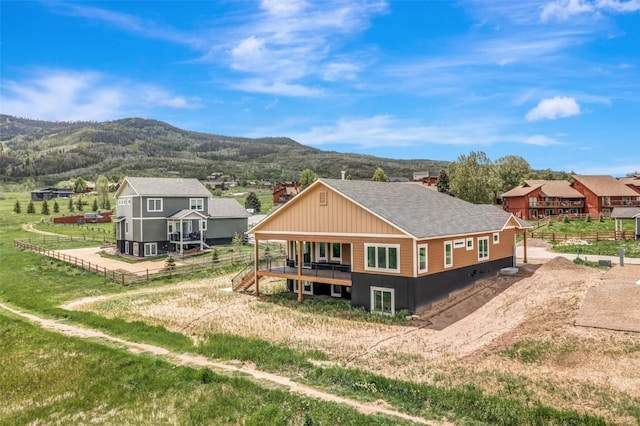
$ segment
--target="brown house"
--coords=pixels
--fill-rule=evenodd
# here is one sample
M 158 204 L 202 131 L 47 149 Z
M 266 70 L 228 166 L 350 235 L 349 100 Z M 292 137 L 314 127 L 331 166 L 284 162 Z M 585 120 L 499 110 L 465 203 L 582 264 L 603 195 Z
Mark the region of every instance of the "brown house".
M 636 207 L 640 206 L 640 194 L 624 183 L 608 175 L 573 175 L 574 181 L 572 185 L 575 189 L 585 195 L 585 212 L 595 217 L 602 214 L 606 217 L 610 217 L 613 207 Z
M 289 290 L 297 293 L 300 301 L 304 294 L 350 298 L 352 305 L 379 312 L 393 314 L 399 310 L 418 311 L 458 290 L 497 273 L 502 268 L 514 266 L 515 234 L 524 227 L 514 216 L 493 206 L 472 204 L 416 184 L 345 180 L 319 179 L 284 206 L 253 227 L 248 233 L 255 237 L 256 265 L 249 279 L 259 293 L 260 277 L 278 277 L 286 279 Z M 282 262 L 268 262 L 267 253 L 260 253 L 260 242 L 267 240 L 286 240 L 287 260 Z
M 273 203 L 276 204 L 285 203 L 299 193 L 300 182 L 294 181 L 296 182 L 279 182 L 274 186 L 273 191 Z
M 635 175 L 637 176 L 633 176 L 621 178 L 618 180 L 630 188 L 637 192 L 639 195 L 640 193 L 640 175 Z
M 562 180 L 527 180 L 525 183 L 501 195 L 503 207 L 503 209 L 513 214 L 519 218 L 527 220 L 534 220 L 557 215 L 578 215 L 583 213 L 585 196 L 572 187 L 570 182 Z

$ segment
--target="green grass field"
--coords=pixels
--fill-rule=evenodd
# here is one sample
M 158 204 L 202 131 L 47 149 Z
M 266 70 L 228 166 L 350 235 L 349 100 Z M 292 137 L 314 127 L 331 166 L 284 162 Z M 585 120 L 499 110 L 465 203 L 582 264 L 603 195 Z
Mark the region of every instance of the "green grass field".
M 197 368 L 179 367 L 151 356 L 135 355 L 107 344 L 67 337 L 40 329 L 24 320 L 0 311 L 0 334 L 2 345 L 0 356 L 0 425 L 27 424 L 75 424 L 95 422 L 105 424 L 217 424 L 279 425 L 336 424 L 348 425 L 403 424 L 399 419 L 364 415 L 339 405 L 306 398 L 262 386 L 241 377 L 229 377 Z M 32 236 L 20 226 L 39 216 L 23 213 L 17 214 L 12 211 L 16 199 L 28 200 L 28 194 L 5 194 L 0 201 L 0 302 L 45 317 L 85 325 L 128 340 L 157 345 L 176 352 L 190 352 L 218 359 L 248 362 L 263 370 L 277 373 L 329 391 L 363 401 L 382 400 L 394 409 L 428 418 L 443 416 L 464 424 L 569 424 L 573 425 L 606 424 L 601 418 L 556 409 L 531 401 L 523 401 L 506 396 L 487 395 L 472 384 L 459 387 L 444 387 L 400 381 L 338 366 L 320 367 L 312 361 L 325 359 L 323 353 L 298 351 L 261 340 L 230 335 L 211 335 L 197 346 L 186 335 L 141 322 L 127 322 L 120 319 L 108 319 L 89 312 L 67 311 L 57 307 L 62 302 L 82 297 L 127 292 L 131 289 L 112 283 L 107 279 L 60 262 L 15 249 L 12 240 Z M 162 281 L 149 285 L 163 285 Z

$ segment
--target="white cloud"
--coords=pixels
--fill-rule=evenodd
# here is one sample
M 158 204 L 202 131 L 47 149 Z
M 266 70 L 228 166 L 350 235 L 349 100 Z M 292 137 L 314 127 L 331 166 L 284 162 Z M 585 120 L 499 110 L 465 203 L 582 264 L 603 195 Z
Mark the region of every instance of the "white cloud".
M 556 0 L 547 4 L 542 8 L 541 19 L 544 22 L 554 19 L 560 21 L 566 21 L 575 15 L 592 14 L 597 14 L 602 12 L 625 13 L 632 13 L 640 11 L 640 0 Z
M 351 80 L 356 79 L 357 73 L 360 69 L 360 66 L 352 62 L 341 61 L 337 62 L 331 62 L 326 64 L 324 68 L 322 76 L 324 80 L 330 81 L 343 80 Z
M 535 135 L 522 138 L 518 138 L 521 143 L 532 145 L 541 146 L 548 146 L 560 144 L 561 143 L 556 140 L 543 135 Z
M 307 5 L 305 1 L 301 0 L 261 0 L 261 8 L 269 13 L 273 15 L 283 16 L 289 16 L 298 13 L 304 9 Z
M 321 89 L 312 88 L 299 84 L 295 84 L 278 81 L 275 82 L 261 79 L 247 79 L 247 80 L 232 84 L 232 88 L 247 92 L 259 93 L 275 95 L 295 97 L 312 97 L 319 96 L 323 93 Z
M 574 98 L 564 97 L 554 97 L 541 100 L 536 107 L 530 110 L 526 115 L 526 121 L 536 121 L 544 119 L 552 119 L 574 116 L 580 114 L 580 107 Z
M 118 118 L 132 111 L 148 111 L 154 108 L 164 107 L 175 108 L 197 108 L 201 104 L 197 98 L 192 99 L 173 94 L 169 91 L 153 85 L 124 82 L 102 73 L 46 69 L 40 71 L 23 81 L 3 81 L 0 97 L 0 109 L 2 113 L 23 117 L 60 121 L 100 121 Z M 130 96 L 134 92 L 138 96 Z

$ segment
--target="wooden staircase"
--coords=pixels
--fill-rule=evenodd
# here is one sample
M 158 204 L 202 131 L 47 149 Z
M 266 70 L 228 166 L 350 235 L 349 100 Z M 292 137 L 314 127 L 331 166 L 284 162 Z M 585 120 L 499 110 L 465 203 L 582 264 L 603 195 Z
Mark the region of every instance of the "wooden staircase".
M 254 264 L 251 263 L 235 276 L 232 280 L 232 290 L 235 292 L 245 292 L 252 288 L 255 284 Z

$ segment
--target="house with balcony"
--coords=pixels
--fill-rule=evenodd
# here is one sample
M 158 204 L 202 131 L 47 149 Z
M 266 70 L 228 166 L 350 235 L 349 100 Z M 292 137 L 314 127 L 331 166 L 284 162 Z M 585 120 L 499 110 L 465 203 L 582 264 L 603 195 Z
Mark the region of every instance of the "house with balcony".
M 424 309 L 434 302 L 481 279 L 493 276 L 502 268 L 515 266 L 514 248 L 516 234 L 526 226 L 509 213 L 490 205 L 476 205 L 429 189 L 419 184 L 327 179 L 319 179 L 293 199 L 249 230 L 255 241 L 256 262 L 252 271 L 234 282 L 234 290 L 254 286 L 258 295 L 261 277 L 276 277 L 286 279 L 289 291 L 296 292 L 299 301 L 306 295 L 349 298 L 352 305 L 378 312 L 391 314 L 404 309 L 414 313 Z M 261 252 L 260 244 L 271 240 L 285 241 L 286 260 L 272 262 L 267 251 Z
M 630 188 L 637 192 L 639 195 L 640 193 L 640 175 L 632 175 L 634 176 L 629 176 L 622 178 L 619 179 L 619 181 L 626 185 Z
M 583 213 L 585 202 L 585 196 L 573 187 L 570 182 L 562 180 L 527 180 L 521 185 L 501 194 L 503 209 L 525 220 L 535 220 L 558 215 L 576 216 Z
M 607 175 L 573 175 L 574 182 L 572 183 L 572 187 L 585 196 L 585 213 L 589 214 L 593 217 L 597 217 L 601 214 L 606 217 L 610 217 L 614 207 L 640 207 L 640 195 L 638 192 L 619 180 Z
M 116 238 L 117 250 L 121 253 L 139 257 L 153 256 L 170 252 L 183 254 L 187 251 L 201 251 L 215 244 L 228 244 L 236 233 L 241 235 L 247 230 L 249 213 L 234 199 L 213 198 L 207 188 L 196 179 L 131 177 L 126 177 L 115 194 L 117 200 L 116 211 Z

